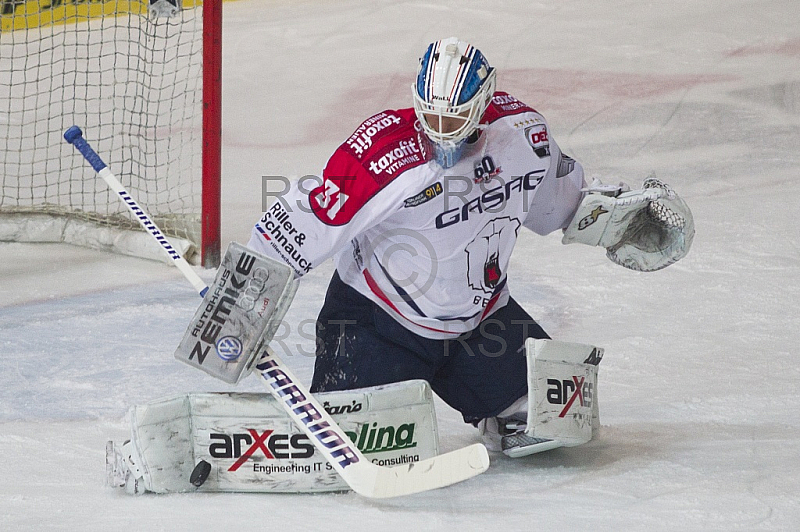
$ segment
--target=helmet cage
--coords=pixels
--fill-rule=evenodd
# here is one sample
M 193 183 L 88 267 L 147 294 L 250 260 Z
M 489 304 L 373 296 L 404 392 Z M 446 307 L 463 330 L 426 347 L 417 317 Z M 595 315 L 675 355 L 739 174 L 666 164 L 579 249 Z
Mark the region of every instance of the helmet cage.
M 496 83 L 496 70 L 490 67 L 481 53 L 473 47 L 454 38 L 450 38 L 430 45 L 425 55 L 421 60 L 417 80 L 413 87 L 415 112 L 423 130 L 432 141 L 441 144 L 454 144 L 466 138 L 478 128 L 481 119 L 493 96 Z M 459 102 L 472 91 L 476 91 L 468 100 Z M 459 72 L 465 63 L 467 68 L 464 73 Z M 449 127 L 445 128 L 445 118 Z

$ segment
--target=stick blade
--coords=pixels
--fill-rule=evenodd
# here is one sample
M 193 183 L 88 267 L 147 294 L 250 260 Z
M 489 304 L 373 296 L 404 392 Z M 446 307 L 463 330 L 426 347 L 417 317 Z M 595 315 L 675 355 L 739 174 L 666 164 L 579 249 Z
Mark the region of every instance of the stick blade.
M 356 475 L 361 478 L 345 479 L 356 492 L 363 496 L 371 498 L 390 498 L 422 492 L 447 486 L 469 479 L 486 471 L 489 466 L 489 455 L 484 445 L 478 443 L 418 462 L 396 467 L 381 467 L 371 463 L 366 464 L 371 467 L 370 475 Z M 370 483 L 363 482 L 366 478 L 370 478 Z

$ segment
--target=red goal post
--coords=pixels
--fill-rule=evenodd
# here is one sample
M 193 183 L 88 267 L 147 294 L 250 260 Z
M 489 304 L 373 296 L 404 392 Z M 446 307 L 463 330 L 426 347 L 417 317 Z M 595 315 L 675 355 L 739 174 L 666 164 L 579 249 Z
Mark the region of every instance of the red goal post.
M 207 267 L 218 267 L 221 259 L 221 219 L 220 215 L 221 203 L 221 133 L 222 123 L 221 119 L 222 53 L 222 0 L 206 0 L 203 6 L 204 29 L 203 34 L 204 67 L 203 74 L 203 147 L 202 242 L 201 252 L 203 265 Z
M 65 128 L 77 124 L 148 213 L 189 261 L 216 268 L 220 258 L 221 112 L 221 0 L 0 0 L 0 241 L 64 242 L 161 260 L 160 251 L 86 165 L 60 138 Z

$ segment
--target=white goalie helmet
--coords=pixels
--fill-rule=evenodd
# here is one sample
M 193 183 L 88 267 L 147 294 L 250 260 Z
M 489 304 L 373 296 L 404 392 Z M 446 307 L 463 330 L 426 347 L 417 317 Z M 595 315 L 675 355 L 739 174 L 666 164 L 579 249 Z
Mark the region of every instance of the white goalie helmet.
M 469 136 L 475 132 L 495 90 L 496 73 L 479 50 L 467 43 L 453 37 L 431 43 L 420 61 L 416 82 L 413 87 L 415 113 L 425 133 L 433 142 L 437 161 L 446 168 L 456 163 Z

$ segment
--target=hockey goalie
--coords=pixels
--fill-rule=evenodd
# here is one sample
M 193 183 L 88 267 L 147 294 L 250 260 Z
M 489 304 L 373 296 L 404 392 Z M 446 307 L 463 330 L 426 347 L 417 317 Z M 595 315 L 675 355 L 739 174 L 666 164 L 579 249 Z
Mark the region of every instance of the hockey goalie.
M 561 151 L 544 116 L 510 94 L 496 90 L 497 72 L 478 49 L 454 37 L 430 43 L 421 58 L 412 91 L 413 107 L 382 111 L 365 120 L 333 153 L 319 178 L 299 180 L 256 221 L 248 245 L 230 251 L 175 356 L 231 384 L 262 367 L 258 359 L 291 299 L 294 282 L 332 256 L 336 266 L 316 322 L 316 358 L 310 392 L 326 403 L 362 453 L 402 451 L 379 458 L 389 465 L 408 458 L 410 448 L 420 461 L 438 454 L 432 393 L 459 412 L 489 450 L 515 457 L 588 442 L 598 425 L 598 368 L 603 356 L 602 348 L 553 339 L 512 296 L 508 268 L 517 237 L 524 228 L 542 236 L 562 230 L 563 242 L 602 247 L 612 262 L 641 273 L 659 270 L 685 257 L 693 243 L 694 223 L 688 206 L 669 185 L 650 177 L 638 189 L 585 182 L 582 164 Z M 263 397 L 202 395 L 134 408 L 134 437 L 124 452 L 109 451 L 152 491 L 189 490 L 192 476 L 206 477 L 198 462 L 215 463 L 204 488 L 260 491 L 342 489 L 343 483 L 325 474 L 325 463 L 313 456 L 306 440 L 292 433 L 292 422 Z M 280 474 L 267 481 L 263 469 L 278 463 L 279 456 L 288 460 Z

